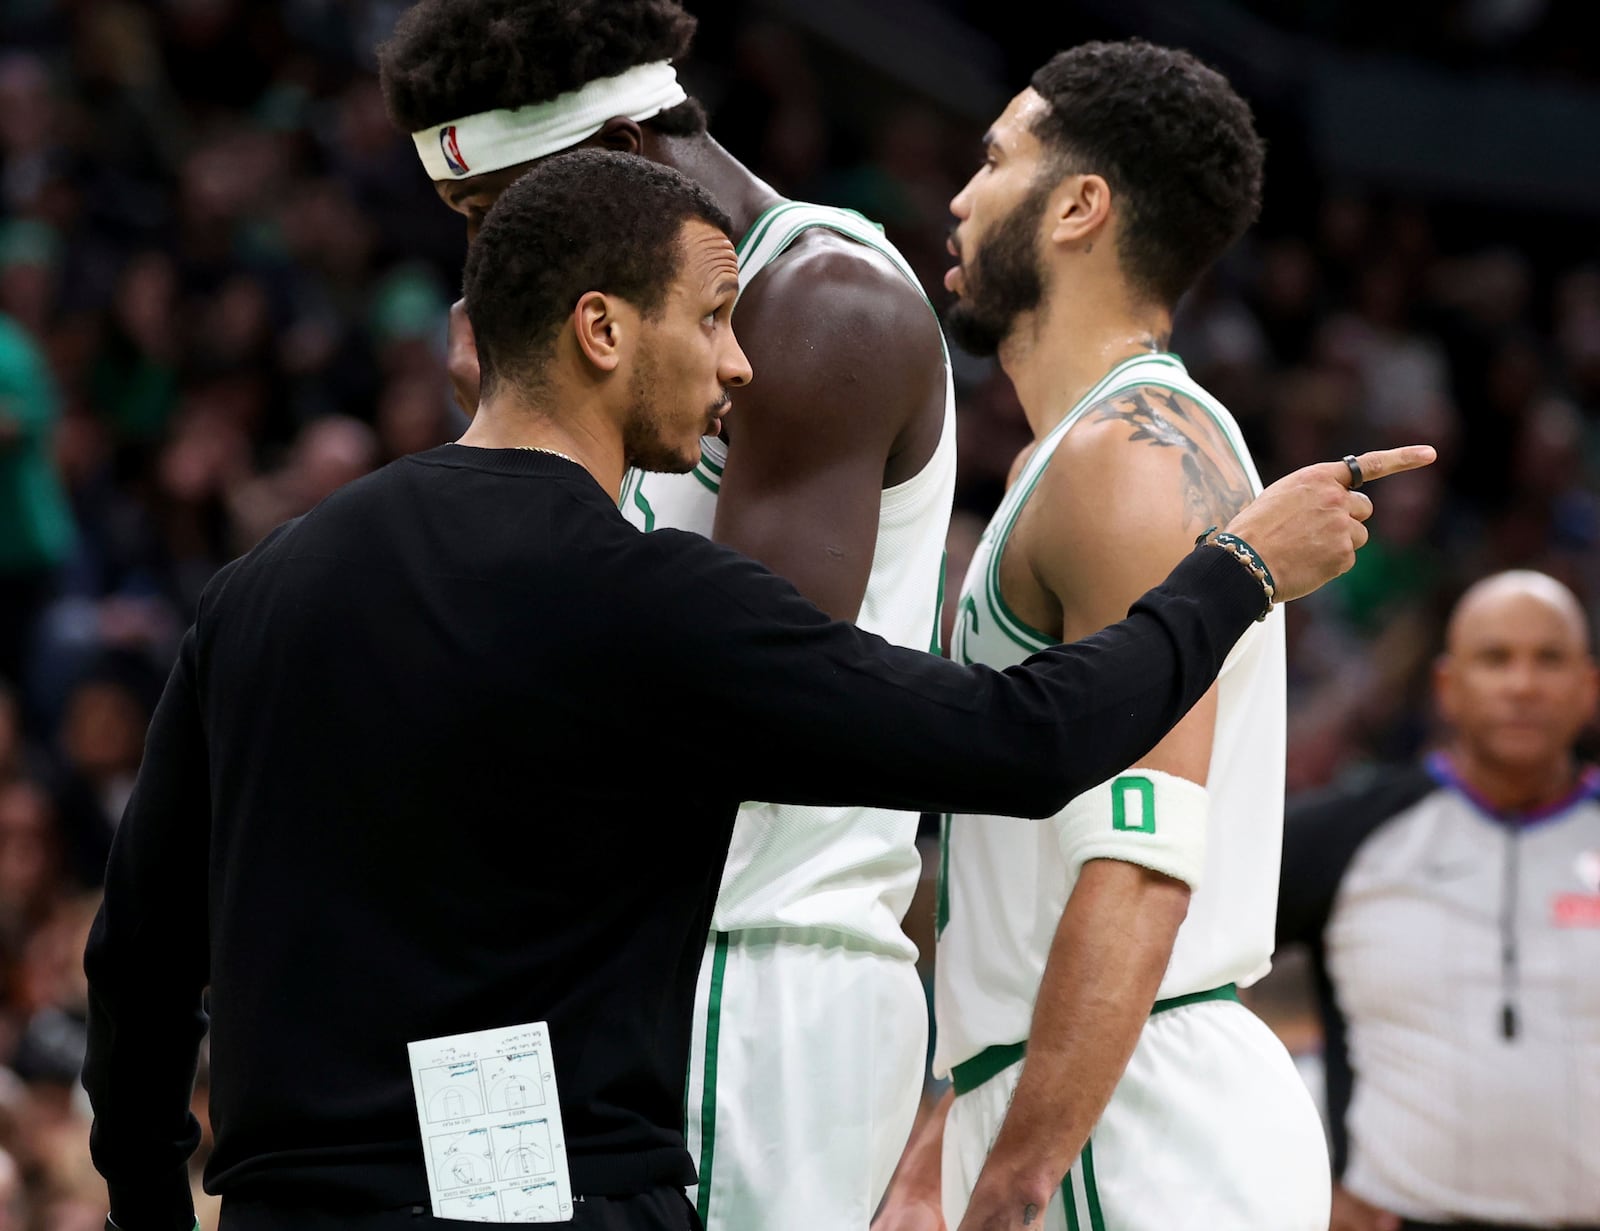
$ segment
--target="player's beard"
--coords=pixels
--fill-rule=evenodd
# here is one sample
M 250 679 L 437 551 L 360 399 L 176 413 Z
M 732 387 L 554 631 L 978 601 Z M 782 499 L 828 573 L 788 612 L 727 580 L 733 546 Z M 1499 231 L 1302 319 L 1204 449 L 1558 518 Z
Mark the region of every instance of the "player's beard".
M 982 357 L 993 356 L 1012 331 L 1018 317 L 1039 307 L 1044 295 L 1044 277 L 1038 242 L 1039 223 L 1055 183 L 1041 182 L 998 223 L 962 267 L 962 295 L 946 310 L 945 321 L 950 337 L 967 353 Z

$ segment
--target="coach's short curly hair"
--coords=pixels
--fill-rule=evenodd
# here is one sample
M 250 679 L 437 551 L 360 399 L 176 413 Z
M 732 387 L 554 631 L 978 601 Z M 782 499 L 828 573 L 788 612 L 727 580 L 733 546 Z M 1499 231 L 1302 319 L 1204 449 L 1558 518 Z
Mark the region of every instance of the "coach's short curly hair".
M 683 57 L 691 42 L 697 21 L 674 0 L 422 0 L 401 15 L 392 37 L 378 48 L 379 77 L 391 121 L 408 133 L 485 111 L 543 103 L 599 78 L 613 76 L 638 65 Z M 705 110 L 692 98 L 648 121 L 662 132 L 688 136 L 705 130 Z
M 1051 173 L 1094 173 L 1105 177 L 1120 208 L 1119 257 L 1134 286 L 1170 305 L 1254 222 L 1259 213 L 1264 147 L 1254 127 L 1252 113 L 1225 78 L 1186 52 L 1135 39 L 1117 42 L 1089 42 L 1057 55 L 1035 73 L 1030 86 L 1051 105 L 1032 128 L 1049 155 Z
M 478 352 L 483 393 L 489 393 L 502 378 L 536 387 L 553 343 L 580 298 L 591 290 L 612 294 L 634 305 L 648 319 L 660 311 L 682 261 L 680 233 L 686 220 L 701 219 L 733 238 L 730 218 L 703 187 L 675 170 L 637 155 L 594 149 L 563 152 L 539 162 L 501 194 L 470 249 L 464 273 L 464 297 Z

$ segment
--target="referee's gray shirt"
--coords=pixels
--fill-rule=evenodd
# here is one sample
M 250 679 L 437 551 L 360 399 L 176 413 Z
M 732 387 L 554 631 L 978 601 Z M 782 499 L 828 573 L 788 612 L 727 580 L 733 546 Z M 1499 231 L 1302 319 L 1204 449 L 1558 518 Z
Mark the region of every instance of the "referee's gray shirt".
M 1571 796 L 1537 813 L 1505 817 L 1474 796 L 1441 754 L 1420 768 L 1371 772 L 1291 808 L 1286 824 L 1277 939 L 1310 944 L 1326 1038 L 1329 1114 L 1336 1174 L 1353 1194 L 1409 1218 L 1433 1222 L 1463 1220 L 1547 1227 L 1600 1224 L 1600 771 L 1588 770 Z

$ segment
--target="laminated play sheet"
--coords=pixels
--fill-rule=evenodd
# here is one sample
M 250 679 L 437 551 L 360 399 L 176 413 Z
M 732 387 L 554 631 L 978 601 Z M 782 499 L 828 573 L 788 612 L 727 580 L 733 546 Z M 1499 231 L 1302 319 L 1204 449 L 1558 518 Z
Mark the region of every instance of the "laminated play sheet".
M 408 1043 L 410 1063 L 434 1217 L 472 1222 L 543 1223 L 570 1221 L 574 1215 L 571 1185 L 547 1024 L 541 1022 Z

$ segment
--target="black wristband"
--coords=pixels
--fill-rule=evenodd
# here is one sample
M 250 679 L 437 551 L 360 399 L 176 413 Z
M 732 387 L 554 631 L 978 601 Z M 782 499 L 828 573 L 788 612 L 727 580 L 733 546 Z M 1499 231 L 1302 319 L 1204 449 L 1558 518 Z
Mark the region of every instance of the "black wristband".
M 1250 544 L 1239 536 L 1225 532 L 1218 533 L 1218 527 L 1210 526 L 1195 539 L 1196 546 L 1212 546 L 1226 552 L 1241 564 L 1261 586 L 1264 594 L 1264 607 L 1257 619 L 1258 622 L 1265 620 L 1274 606 L 1276 589 L 1275 582 L 1265 562 Z

